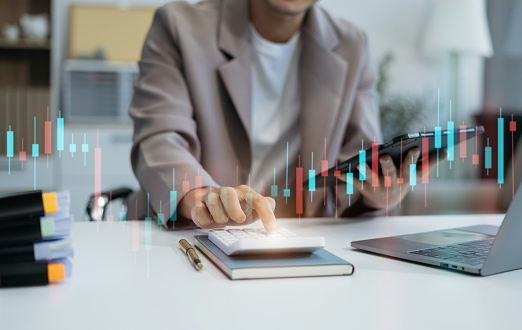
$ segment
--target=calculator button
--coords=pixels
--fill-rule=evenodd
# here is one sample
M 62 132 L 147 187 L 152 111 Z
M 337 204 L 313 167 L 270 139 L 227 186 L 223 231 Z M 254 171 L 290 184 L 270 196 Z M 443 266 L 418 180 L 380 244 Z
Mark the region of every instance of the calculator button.
M 323 237 L 302 237 L 284 228 L 280 228 L 274 233 L 269 233 L 262 229 L 246 228 L 248 229 L 215 229 L 210 231 L 209 236 L 209 240 L 215 244 L 219 248 L 227 255 L 254 254 L 300 253 L 312 252 L 321 249 L 326 245 Z

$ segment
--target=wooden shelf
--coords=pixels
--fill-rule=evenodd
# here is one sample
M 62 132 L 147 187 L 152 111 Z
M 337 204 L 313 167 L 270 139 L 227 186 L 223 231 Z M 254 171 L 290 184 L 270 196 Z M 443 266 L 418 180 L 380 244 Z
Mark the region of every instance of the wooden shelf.
M 0 49 L 26 50 L 50 50 L 50 40 L 41 41 L 21 40 L 14 42 L 8 41 L 0 38 Z
M 50 27 L 52 20 L 51 0 L 0 0 L 0 131 L 5 133 L 6 125 L 12 125 L 11 129 L 16 129 L 14 145 L 17 151 L 21 150 L 21 139 L 24 138 L 25 143 L 24 150 L 29 151 L 30 141 L 34 140 L 34 127 L 31 128 L 34 116 L 44 116 L 46 108 L 50 101 L 50 61 L 52 46 L 50 37 L 42 41 L 26 40 L 20 28 L 20 39 L 15 42 L 6 41 L 1 31 L 4 24 L 19 25 L 20 17 L 25 13 L 36 15 L 44 13 L 48 14 Z M 42 141 L 42 129 L 36 129 L 36 140 Z M 0 143 L 0 157 L 6 153 L 5 143 Z

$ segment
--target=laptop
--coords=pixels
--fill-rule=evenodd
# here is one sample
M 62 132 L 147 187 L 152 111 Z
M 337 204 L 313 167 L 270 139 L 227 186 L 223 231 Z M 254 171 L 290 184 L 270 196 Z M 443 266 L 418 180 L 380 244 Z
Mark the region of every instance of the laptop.
M 480 225 L 428 232 L 351 242 L 351 247 L 375 253 L 463 272 L 477 274 L 485 276 L 522 268 L 522 216 L 522 183 L 518 188 L 514 199 L 511 203 L 500 227 L 487 225 Z

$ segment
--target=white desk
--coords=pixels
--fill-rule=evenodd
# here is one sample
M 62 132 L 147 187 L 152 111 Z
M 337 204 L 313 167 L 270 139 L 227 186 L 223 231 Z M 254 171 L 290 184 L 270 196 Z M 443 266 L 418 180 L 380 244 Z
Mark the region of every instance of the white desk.
M 309 278 L 231 281 L 205 258 L 203 272 L 197 273 L 177 247 L 179 238 L 190 238 L 195 232 L 164 232 L 154 226 L 152 233 L 152 248 L 150 254 L 149 276 L 147 280 L 147 254 L 144 250 L 144 223 L 140 222 L 139 231 L 140 244 L 135 263 L 132 248 L 132 223 L 100 224 L 98 232 L 96 223 L 76 223 L 74 227 L 74 242 L 76 253 L 72 278 L 62 284 L 40 287 L 8 289 L 0 289 L 0 329 L 251 329 L 368 329 L 520 329 L 520 313 L 522 306 L 522 271 L 515 271 L 483 278 L 391 259 L 353 250 L 349 244 L 353 240 L 418 232 L 484 223 L 498 225 L 503 216 L 480 216 L 397 217 L 353 220 L 339 219 L 305 219 L 299 225 L 297 220 L 279 220 L 278 224 L 303 235 L 313 234 L 326 237 L 328 250 L 355 264 L 356 270 L 354 276 Z

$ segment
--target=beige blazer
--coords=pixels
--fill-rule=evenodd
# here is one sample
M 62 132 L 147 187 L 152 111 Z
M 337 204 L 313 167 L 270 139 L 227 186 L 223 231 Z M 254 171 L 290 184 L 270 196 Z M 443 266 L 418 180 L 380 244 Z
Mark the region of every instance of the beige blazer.
M 131 162 L 142 189 L 128 201 L 130 218 L 137 212 L 139 220 L 146 214 L 147 201 L 146 192 L 150 193 L 150 206 L 155 213 L 164 213 L 167 219 L 170 214 L 170 194 L 174 182 L 178 202 L 183 196 L 183 181 L 189 181 L 189 189 L 194 189 L 196 176 L 202 176 L 202 186 L 234 186 L 247 183 L 252 162 L 251 135 L 251 78 L 250 65 L 252 49 L 249 32 L 248 0 L 209 0 L 193 5 L 182 2 L 172 2 L 158 9 L 143 47 L 140 70 L 129 112 L 134 121 L 134 143 L 131 154 Z M 381 141 L 378 107 L 378 96 L 376 92 L 377 73 L 369 54 L 367 37 L 362 31 L 347 22 L 333 18 L 316 4 L 307 13 L 301 34 L 303 46 L 300 61 L 301 115 L 300 120 L 302 139 L 301 163 L 306 177 L 311 165 L 311 153 L 314 152 L 313 167 L 319 174 L 322 160 L 326 158 L 331 166 L 356 154 L 361 147 L 362 139 L 366 150 L 374 140 Z M 304 194 L 304 216 L 334 215 L 335 210 L 335 188 L 317 189 L 312 198 L 305 185 Z M 276 212 L 277 217 L 297 216 L 295 206 L 295 169 L 289 169 L 289 186 L 292 196 L 286 200 L 282 197 L 286 182 L 285 168 L 280 168 L 277 174 L 278 194 Z M 339 216 L 349 205 L 344 186 L 338 186 L 337 208 Z M 270 182 L 265 193 L 270 195 Z M 352 195 L 352 203 L 357 197 Z

